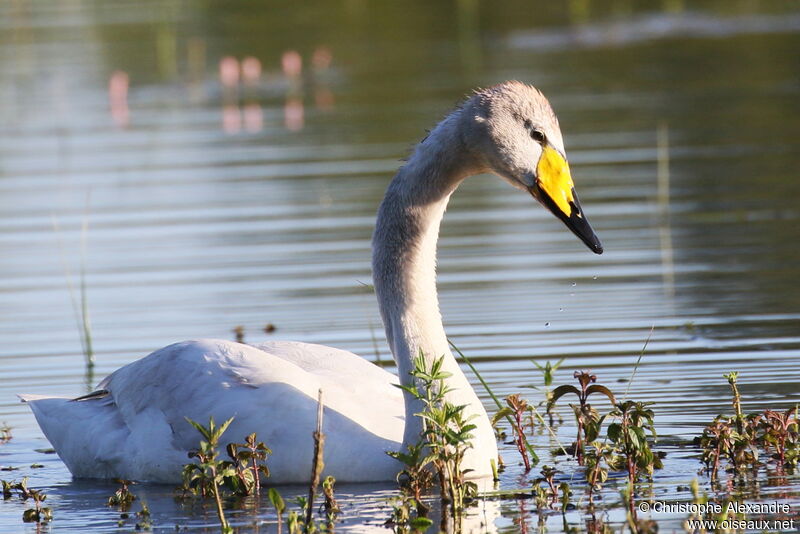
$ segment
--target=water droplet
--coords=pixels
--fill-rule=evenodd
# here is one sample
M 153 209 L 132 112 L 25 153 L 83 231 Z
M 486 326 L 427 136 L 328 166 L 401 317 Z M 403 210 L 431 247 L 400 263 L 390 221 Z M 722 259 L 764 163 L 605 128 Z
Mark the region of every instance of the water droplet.
M 593 280 L 597 280 L 599 278 L 597 276 L 593 276 Z
M 546 322 L 545 325 L 546 328 L 549 328 L 550 326 L 550 322 Z
M 560 309 L 559 307 L 559 312 L 563 312 L 563 307 L 561 307 Z
M 576 282 L 573 282 L 572 285 L 572 287 L 576 287 L 577 283 L 576 285 Z

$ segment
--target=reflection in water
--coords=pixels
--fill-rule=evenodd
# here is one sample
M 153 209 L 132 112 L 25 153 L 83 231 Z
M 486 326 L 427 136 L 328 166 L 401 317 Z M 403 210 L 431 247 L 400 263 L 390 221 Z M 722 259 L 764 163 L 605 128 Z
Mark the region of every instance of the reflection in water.
M 327 85 L 327 79 L 333 58 L 331 50 L 326 46 L 319 46 L 314 50 L 311 61 L 314 87 L 314 96 L 315 106 L 322 111 L 330 111 L 334 108 L 335 101 L 333 93 Z
M 241 130 L 242 124 L 241 114 L 239 106 L 239 93 L 240 71 L 239 61 L 235 58 L 230 56 L 226 56 L 221 59 L 219 63 L 219 79 L 223 88 L 222 97 L 222 128 L 225 133 L 229 134 L 233 134 L 237 133 Z
M 228 134 L 234 134 L 240 132 L 243 126 L 248 133 L 259 133 L 264 127 L 263 111 L 259 96 L 262 72 L 262 66 L 260 60 L 251 56 L 246 56 L 240 63 L 235 57 L 227 56 L 220 60 L 219 69 L 219 79 L 223 88 L 222 97 L 222 123 L 223 131 Z
M 670 307 L 674 307 L 675 287 L 675 280 L 672 235 L 670 220 L 670 190 L 669 145 L 669 131 L 666 123 L 661 123 L 658 128 L 657 135 L 657 200 L 659 211 L 659 229 L 660 247 L 662 259 L 662 273 L 665 298 Z
M 224 88 L 231 91 L 237 91 L 240 79 L 240 71 L 238 59 L 230 56 L 226 56 L 221 59 L 219 63 L 219 79 Z
M 124 128 L 128 126 L 130 122 L 130 114 L 128 104 L 129 77 L 127 73 L 123 71 L 114 71 L 110 77 L 108 87 L 110 110 L 111 116 L 114 123 L 117 127 Z
M 305 123 L 305 118 L 304 105 L 301 97 L 297 96 L 289 95 L 286 99 L 284 106 L 284 124 L 287 129 L 291 131 L 298 131 L 302 129 Z
M 282 71 L 288 82 L 287 92 L 284 107 L 284 125 L 290 131 L 298 131 L 302 129 L 305 123 L 305 114 L 302 93 L 302 69 L 303 63 L 301 55 L 297 51 L 289 50 L 284 52 L 281 58 Z
M 509 44 L 514 47 L 543 51 L 581 46 L 590 47 L 622 46 L 645 41 L 683 37 L 718 37 L 770 33 L 792 33 L 800 31 L 800 13 L 791 13 L 780 15 L 753 15 L 721 17 L 709 16 L 698 12 L 680 13 L 669 13 L 649 14 L 623 18 L 610 22 L 588 23 L 566 28 L 516 32 L 509 38 Z
M 245 85 L 251 87 L 258 86 L 261 78 L 262 70 L 262 66 L 260 60 L 251 56 L 247 56 L 241 61 L 242 78 Z
M 251 56 L 243 58 L 241 65 L 243 84 L 244 82 L 243 95 L 243 113 L 245 128 L 249 133 L 256 133 L 261 131 L 264 125 L 263 112 L 258 93 L 262 72 L 262 66 L 260 60 Z
M 290 82 L 292 84 L 297 85 L 300 83 L 300 79 L 302 72 L 302 66 L 303 64 L 302 57 L 296 50 L 289 50 L 282 53 L 281 62 L 282 70 L 284 74 Z

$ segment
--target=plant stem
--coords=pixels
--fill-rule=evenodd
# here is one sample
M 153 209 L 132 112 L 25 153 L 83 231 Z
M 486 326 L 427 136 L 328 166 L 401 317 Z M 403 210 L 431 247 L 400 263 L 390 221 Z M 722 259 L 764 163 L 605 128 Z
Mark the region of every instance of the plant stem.
M 230 531 L 230 527 L 224 514 L 219 488 L 216 481 L 217 475 L 216 467 L 212 465 L 210 469 L 212 477 L 213 489 L 217 512 L 221 527 L 222 532 L 226 533 Z
M 498 410 L 503 408 L 503 405 L 491 389 L 488 384 L 472 363 L 452 341 L 448 339 L 450 345 L 467 364 L 496 404 Z M 537 464 L 539 462 L 539 458 L 534 451 L 523 434 L 522 436 L 526 449 L 531 452 L 531 458 L 533 465 Z M 515 426 L 515 421 L 510 415 L 506 415 L 506 418 L 513 429 Z M 538 414 L 534 407 L 534 411 Z M 539 419 L 543 421 L 539 415 Z
M 320 475 L 324 467 L 323 455 L 325 435 L 322 432 L 323 412 L 322 393 L 322 389 L 318 390 L 318 405 L 316 431 L 313 433 L 314 443 L 314 459 L 312 467 L 312 473 L 308 496 L 305 522 L 307 530 L 309 525 L 311 525 L 312 519 L 314 499 L 317 488 L 319 484 Z
M 655 325 L 653 324 L 650 330 L 642 348 L 633 369 L 630 377 L 628 381 L 625 393 L 623 397 L 623 403 L 627 398 L 631 384 L 632 384 L 638 369 L 640 363 L 645 353 L 647 347 L 654 332 Z

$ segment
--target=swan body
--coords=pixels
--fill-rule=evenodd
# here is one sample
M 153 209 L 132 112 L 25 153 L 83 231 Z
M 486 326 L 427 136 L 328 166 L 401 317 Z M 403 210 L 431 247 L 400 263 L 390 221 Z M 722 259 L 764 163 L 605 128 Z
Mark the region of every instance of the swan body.
M 418 442 L 422 428 L 418 402 L 394 386 L 412 383 L 413 358 L 422 353 L 427 360 L 444 356 L 449 402 L 466 406 L 476 428 L 463 464 L 476 477 L 491 475 L 490 460 L 497 457 L 496 441 L 484 408 L 449 349 L 438 306 L 435 267 L 439 226 L 451 194 L 465 177 L 489 171 L 530 194 L 563 221 L 590 249 L 599 254 L 603 248 L 582 213 L 571 179 L 557 119 L 541 92 L 520 82 L 507 82 L 475 93 L 432 130 L 393 179 L 380 206 L 373 239 L 373 278 L 386 333 L 398 370 L 398 377 L 351 353 L 334 348 L 295 342 L 274 342 L 251 346 L 217 339 L 189 341 L 168 346 L 119 369 L 101 382 L 97 392 L 76 399 L 21 396 L 29 403 L 42 430 L 75 478 L 121 478 L 144 481 L 177 482 L 189 450 L 196 447 L 200 437 L 184 418 L 206 423 L 211 415 L 219 422 L 235 417 L 222 440 L 240 441 L 252 431 L 274 451 L 269 461 L 272 483 L 308 482 L 310 474 L 319 389 L 324 393 L 325 474 L 344 482 L 393 481 L 401 466 L 385 453 Z
M 316 420 L 318 389 L 323 390 L 326 469 L 345 475 L 343 480 L 353 482 L 391 479 L 395 461 L 386 454 L 371 454 L 380 450 L 399 450 L 402 439 L 404 411 L 403 398 L 394 375 L 350 352 L 320 345 L 292 342 L 273 342 L 252 346 L 224 340 L 207 339 L 172 344 L 117 370 L 99 384 L 99 392 L 83 400 L 56 398 L 28 400 L 42 429 L 75 478 L 119 478 L 165 482 L 179 482 L 181 466 L 188 462 L 187 451 L 197 447 L 199 433 L 185 422 L 184 416 L 205 424 L 212 415 L 218 423 L 235 416 L 223 439 L 240 442 L 252 431 L 274 450 L 269 461 L 272 483 L 289 483 L 307 480 L 314 450 L 310 433 Z M 347 477 L 355 457 L 360 468 Z

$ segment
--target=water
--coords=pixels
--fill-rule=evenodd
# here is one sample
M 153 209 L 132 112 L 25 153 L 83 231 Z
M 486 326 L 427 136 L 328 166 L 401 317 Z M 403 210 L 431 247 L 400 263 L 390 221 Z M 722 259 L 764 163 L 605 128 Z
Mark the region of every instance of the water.
M 508 2 L 501 8 L 476 0 L 453 3 L 260 5 L 246 3 L 138 2 L 6 3 L 0 10 L 0 420 L 12 426 L 14 439 L 0 448 L 0 465 L 21 468 L 0 478 L 30 477 L 31 486 L 45 489 L 56 518 L 49 528 L 56 531 L 115 530 L 120 514 L 104 505 L 115 485 L 73 480 L 56 456 L 33 451 L 49 446 L 16 393 L 79 395 L 112 370 L 170 342 L 195 337 L 233 338 L 232 328 L 243 325 L 248 342 L 279 338 L 331 344 L 386 363 L 390 358 L 369 284 L 369 238 L 378 202 L 401 157 L 471 88 L 515 77 L 536 84 L 549 96 L 560 119 L 580 199 L 607 252 L 591 255 L 554 217 L 492 176 L 472 177 L 454 196 L 441 232 L 439 288 L 447 332 L 502 396 L 519 391 L 538 402 L 540 377 L 530 361 L 564 360 L 555 384 L 570 382 L 574 369 L 592 368 L 602 383 L 637 400 L 655 401 L 661 449 L 669 454 L 651 489 L 658 498 L 688 500 L 684 486 L 698 474 L 697 450 L 687 444 L 716 414 L 730 410 L 730 391 L 721 374 L 738 369 L 745 410 L 785 409 L 800 401 L 799 195 L 800 86 L 797 78 L 800 14 L 791 2 L 701 2 L 689 9 L 680 2 L 573 2 L 571 11 L 556 2 L 535 11 L 525 2 Z M 382 528 L 392 486 L 340 487 L 347 529 Z M 213 512 L 177 506 L 170 487 L 136 486 L 153 511 L 154 528 L 214 528 Z M 69 290 L 78 301 L 82 261 L 97 367 L 88 378 Z M 484 517 L 499 530 L 514 532 L 523 505 L 530 529 L 538 523 L 532 504 L 505 501 L 488 504 Z M 220 60 L 257 58 L 263 68 L 258 82 L 230 89 L 220 81 Z M 762 485 L 761 500 L 787 499 L 797 506 L 797 478 Z M 0 503 L 0 531 L 36 530 L 20 522 L 24 503 Z M 503 488 L 529 486 L 508 446 Z M 658 132 L 668 143 L 668 181 L 663 149 L 659 182 Z M 632 368 L 653 326 L 652 338 L 632 383 Z M 242 526 L 255 521 L 253 508 L 233 515 Z M 664 528 L 680 528 L 680 516 L 658 516 Z M 582 474 L 564 463 L 560 478 L 579 480 Z M 558 429 L 563 442 L 575 435 L 570 421 Z M 534 438 L 547 464 L 548 436 Z M 623 522 L 625 514 L 609 505 L 609 522 Z M 559 514 L 547 517 L 548 529 L 561 529 Z M 292 79 L 298 55 L 302 58 L 302 75 Z M 615 503 L 616 484 L 610 484 L 605 499 Z

